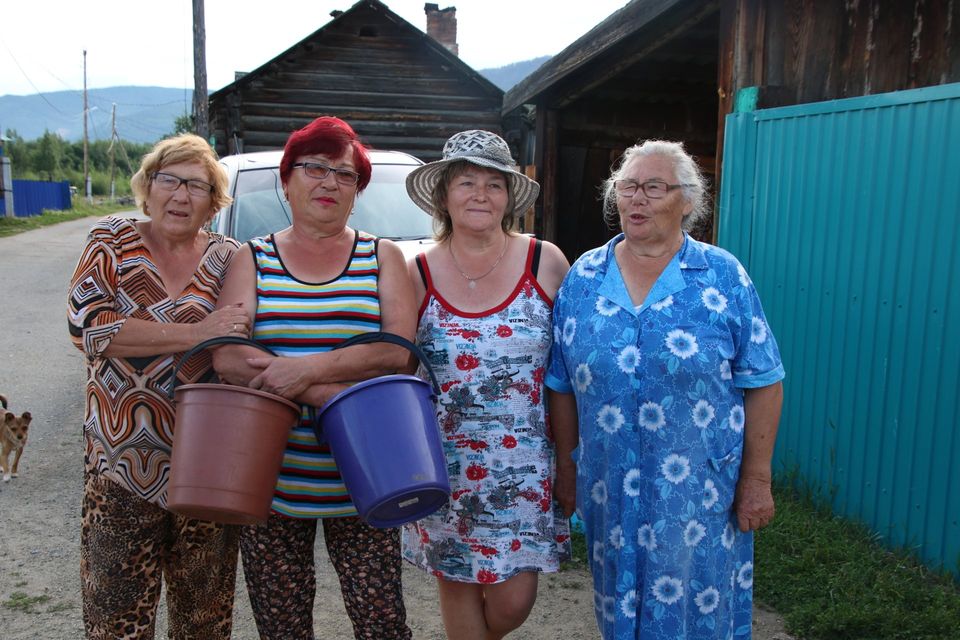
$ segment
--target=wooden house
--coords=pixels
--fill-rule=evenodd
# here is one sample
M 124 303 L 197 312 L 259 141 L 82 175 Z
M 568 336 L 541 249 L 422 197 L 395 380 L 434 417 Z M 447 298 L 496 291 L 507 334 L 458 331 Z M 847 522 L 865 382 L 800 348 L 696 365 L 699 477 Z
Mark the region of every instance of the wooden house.
M 960 3 L 942 0 L 924 2 L 877 0 L 843 3 L 832 0 L 632 0 L 506 93 L 503 108 L 505 137 L 515 146 L 528 172 L 541 182 L 542 194 L 531 230 L 558 243 L 572 259 L 615 233 L 603 224 L 598 188 L 623 150 L 643 138 L 682 140 L 706 172 L 715 193 L 719 186 L 725 117 L 736 109 L 738 96 L 751 108 L 779 106 L 879 93 L 960 81 Z M 693 234 L 709 241 L 716 236 L 712 218 Z
M 410 24 L 378 0 L 359 0 L 349 10 L 333 13 L 334 18 L 311 35 L 253 71 L 246 74 L 209 96 L 210 128 L 218 152 L 222 155 L 282 148 L 289 134 L 320 115 L 335 115 L 350 123 L 367 144 L 378 149 L 405 151 L 426 161 L 437 159 L 447 138 L 458 131 L 477 127 L 499 132 L 503 92 L 457 57 L 455 8 L 439 10 L 434 4 L 425 5 L 429 35 Z

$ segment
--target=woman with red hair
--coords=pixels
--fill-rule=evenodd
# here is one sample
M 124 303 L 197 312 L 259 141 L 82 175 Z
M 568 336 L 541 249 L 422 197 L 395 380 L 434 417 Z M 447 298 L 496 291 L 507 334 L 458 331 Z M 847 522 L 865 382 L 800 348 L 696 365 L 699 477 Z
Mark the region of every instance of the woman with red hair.
M 332 351 L 341 342 L 361 333 L 383 331 L 413 339 L 416 314 L 412 288 L 401 251 L 394 243 L 346 226 L 356 197 L 370 182 L 371 166 L 367 150 L 347 123 L 335 117 L 321 117 L 289 136 L 280 165 L 281 186 L 292 213 L 292 226 L 269 236 L 251 240 L 237 254 L 229 270 L 219 304 L 240 304 L 249 313 L 253 338 L 279 354 L 270 358 L 251 346 L 221 346 L 215 353 L 214 366 L 225 381 L 278 394 L 304 405 L 302 421 L 291 431 L 268 522 L 243 528 L 240 551 L 252 607 L 261 639 L 314 639 L 312 612 L 316 586 L 313 550 L 318 520 L 322 522 L 327 549 L 340 581 L 344 603 L 357 637 L 381 640 L 411 638 L 402 598 L 399 530 L 372 528 L 359 518 L 328 447 L 319 443 L 314 435 L 307 407 L 318 407 L 352 383 L 404 369 L 408 355 L 406 349 L 383 343 L 352 346 Z

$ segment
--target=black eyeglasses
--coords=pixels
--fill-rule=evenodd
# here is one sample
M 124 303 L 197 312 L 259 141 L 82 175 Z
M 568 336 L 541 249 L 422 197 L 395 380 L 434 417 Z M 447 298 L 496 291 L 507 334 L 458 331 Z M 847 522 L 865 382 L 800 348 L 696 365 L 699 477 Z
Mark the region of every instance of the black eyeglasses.
M 320 163 L 312 162 L 299 162 L 292 165 L 293 168 L 302 167 L 305 174 L 309 177 L 320 180 L 324 179 L 332 172 L 334 173 L 336 182 L 342 185 L 349 186 L 357 185 L 360 179 L 360 174 L 349 170 L 334 168 Z
M 650 180 L 640 183 L 635 180 L 630 179 L 614 180 L 614 189 L 619 196 L 625 197 L 629 198 L 635 196 L 639 189 L 648 199 L 659 199 L 663 198 L 672 190 L 683 187 L 692 187 L 697 185 L 689 184 L 669 184 L 661 180 Z
M 179 189 L 180 185 L 185 184 L 187 188 L 187 192 L 191 195 L 199 197 L 209 197 L 214 189 L 214 186 L 204 181 L 196 179 L 188 179 L 179 177 L 172 174 L 161 172 L 155 172 L 153 175 L 153 181 L 158 187 L 165 191 L 173 192 Z

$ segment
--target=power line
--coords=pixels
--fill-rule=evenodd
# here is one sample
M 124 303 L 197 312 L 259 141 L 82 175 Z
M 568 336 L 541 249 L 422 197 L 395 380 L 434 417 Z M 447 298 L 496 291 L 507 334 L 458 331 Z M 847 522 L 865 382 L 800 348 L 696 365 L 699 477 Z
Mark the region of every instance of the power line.
M 1 42 L 15 64 L 21 72 L 27 81 L 34 89 L 41 98 L 53 109 L 58 113 L 65 116 L 67 115 L 54 106 L 36 86 L 32 80 L 20 64 L 16 57 L 6 44 L 7 43 L 0 37 L 0 44 Z

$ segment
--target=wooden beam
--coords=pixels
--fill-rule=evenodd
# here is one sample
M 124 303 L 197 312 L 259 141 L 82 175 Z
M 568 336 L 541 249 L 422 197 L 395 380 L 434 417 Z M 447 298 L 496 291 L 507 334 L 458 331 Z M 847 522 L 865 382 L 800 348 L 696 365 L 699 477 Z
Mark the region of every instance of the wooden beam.
M 557 121 L 557 114 L 555 110 L 547 109 L 537 119 L 537 142 L 538 156 L 542 155 L 537 164 L 543 168 L 542 173 L 541 191 L 542 205 L 542 238 L 552 242 L 557 243 L 558 224 L 557 220 L 558 162 L 559 145 Z

